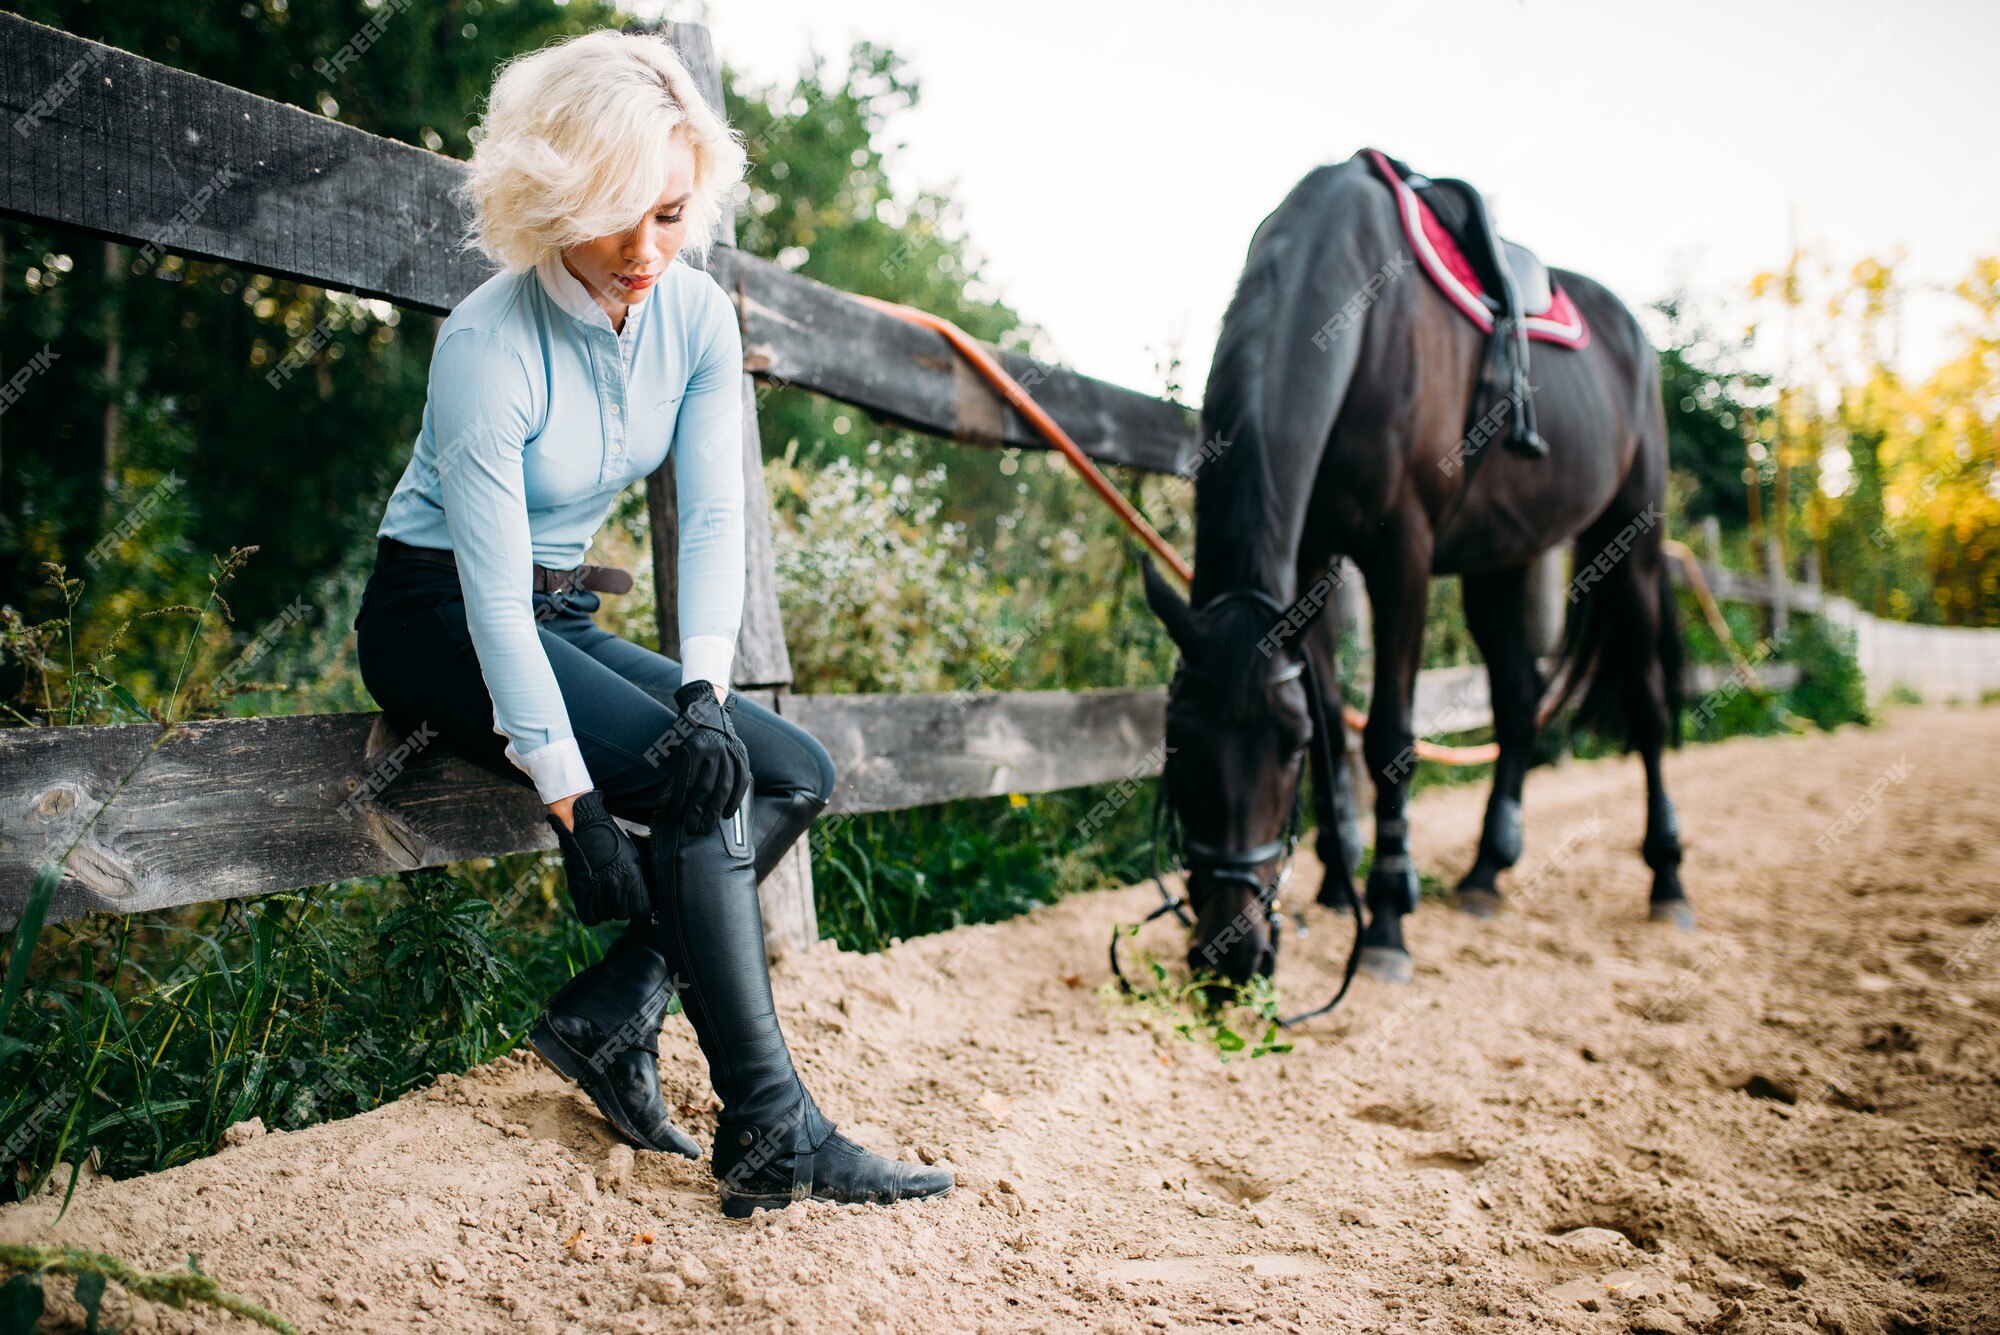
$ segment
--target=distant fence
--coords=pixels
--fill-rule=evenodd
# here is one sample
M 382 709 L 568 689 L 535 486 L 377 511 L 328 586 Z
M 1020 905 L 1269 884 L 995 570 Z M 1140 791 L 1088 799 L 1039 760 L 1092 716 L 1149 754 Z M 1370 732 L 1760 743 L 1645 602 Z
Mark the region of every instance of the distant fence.
M 50 916 L 162 909 L 554 846 L 535 794 L 430 746 L 424 730 L 401 735 L 378 713 L 0 731 L 0 925 L 16 920 L 37 869 L 74 844 Z M 188 254 L 443 315 L 490 274 L 481 258 L 453 247 L 465 223 L 450 201 L 463 164 L 0 12 L 0 213 L 133 245 Z M 920 430 L 977 444 L 1042 448 L 1042 439 L 935 335 L 735 248 L 732 218 L 708 268 L 735 303 L 744 334 L 750 582 L 733 683 L 823 739 L 841 771 L 833 812 L 881 811 L 1011 792 L 1038 792 L 1157 774 L 1164 715 L 1162 690 L 795 696 L 777 599 L 752 380 L 809 389 Z M 1000 358 L 1093 459 L 1155 472 L 1184 474 L 1198 453 L 1194 422 L 1184 408 L 1008 352 Z M 1455 668 L 1422 674 L 1415 721 L 1419 734 L 1477 728 L 1490 720 L 1483 669 Z M 809 865 L 802 845 L 760 890 L 773 950 L 810 944 L 816 933 Z M 671 469 L 648 481 L 648 505 L 663 651 L 677 651 L 675 538 Z M 662 25 L 717 106 L 720 74 L 704 28 Z M 1711 690 L 1722 678 L 1709 668 L 1691 675 L 1692 690 Z
M 1792 612 L 1815 614 L 1854 633 L 1856 657 L 1871 696 L 1881 697 L 1900 687 L 1935 703 L 1974 703 L 2000 692 L 2000 629 L 1925 626 L 1874 617 L 1843 596 L 1825 594 L 1817 584 L 1768 581 L 1705 565 L 1709 585 L 1719 599 L 1751 603 L 1778 610 L 1780 619 Z

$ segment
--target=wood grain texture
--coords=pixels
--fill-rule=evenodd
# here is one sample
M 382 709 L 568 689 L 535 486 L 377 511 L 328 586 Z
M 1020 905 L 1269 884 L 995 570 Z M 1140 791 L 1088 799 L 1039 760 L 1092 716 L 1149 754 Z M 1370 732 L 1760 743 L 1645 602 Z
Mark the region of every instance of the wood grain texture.
M 453 248 L 464 221 L 450 194 L 465 169 L 454 160 L 0 12 L 0 166 L 0 212 L 28 221 L 58 224 L 115 241 L 219 261 L 442 313 L 492 273 L 483 256 Z
M 204 721 L 182 725 L 166 735 L 148 725 L 0 731 L 0 925 L 15 920 L 37 869 L 82 836 L 59 887 L 51 917 L 68 918 L 87 910 L 134 912 L 250 895 L 554 846 L 543 808 L 529 788 L 462 761 L 422 736 L 396 736 L 379 713 Z M 803 696 L 756 691 L 753 696 L 826 740 L 843 774 L 833 810 L 881 810 L 965 797 L 1050 790 L 1130 773 L 1158 743 L 1162 696 L 1156 692 L 1016 693 L 1005 695 Z M 805 904 L 772 904 L 773 918 L 797 932 Z
M 166 736 L 146 725 L 0 731 L 0 927 L 14 922 L 37 868 L 83 834 L 51 913 L 59 919 L 90 910 L 130 912 L 230 898 L 554 846 L 533 790 L 464 762 L 421 739 L 395 734 L 378 713 L 205 721 L 182 725 Z M 835 758 L 840 780 L 828 814 L 891 810 L 967 798 L 1048 791 L 1157 775 L 1162 758 L 1165 691 L 1157 690 L 804 696 L 760 691 L 755 697 L 818 736 Z M 1416 720 L 1420 735 L 1480 727 L 1489 721 L 1484 669 L 1466 666 L 1420 674 Z M 1728 670 L 1703 664 L 1688 674 L 1691 702 L 1728 679 Z M 1797 681 L 1797 667 L 1779 663 L 1759 672 L 1775 688 Z M 803 910 L 774 904 L 773 917 Z
M 786 696 L 784 713 L 819 738 L 833 756 L 839 777 L 829 813 L 892 810 L 963 798 L 1048 791 L 1158 772 L 1164 717 L 1164 692 L 1157 690 Z
M 762 379 L 815 391 L 916 430 L 979 444 L 1045 449 L 1047 442 L 964 365 L 942 336 L 855 302 L 839 290 L 789 272 L 766 260 L 732 250 L 717 252 L 711 271 L 738 302 L 744 326 L 746 365 Z M 1191 409 L 987 345 L 1006 368 L 1094 460 L 1155 472 L 1182 472 L 1197 454 L 1197 431 Z
M 507 782 L 416 737 L 395 736 L 380 714 L 344 714 L 195 722 L 167 732 L 148 725 L 10 731 L 0 737 L 0 920 L 14 921 L 37 866 L 82 837 L 58 890 L 52 917 L 71 917 L 86 909 L 131 912 L 238 897 L 554 845 L 533 789 Z M 364 791 L 394 778 L 378 801 Z

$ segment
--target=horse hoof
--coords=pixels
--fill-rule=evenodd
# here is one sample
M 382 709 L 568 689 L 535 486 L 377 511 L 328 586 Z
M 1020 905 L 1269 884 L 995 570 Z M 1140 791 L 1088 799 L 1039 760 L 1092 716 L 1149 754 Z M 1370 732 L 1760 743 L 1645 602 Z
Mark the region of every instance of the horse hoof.
M 1685 898 L 1651 904 L 1649 911 L 1649 921 L 1667 923 L 1682 931 L 1691 933 L 1697 930 L 1696 915 L 1691 905 Z
M 1454 907 L 1460 912 L 1477 919 L 1491 920 L 1503 917 L 1504 907 L 1502 899 L 1498 892 L 1476 888 L 1471 890 L 1462 889 L 1454 893 Z
M 1398 985 L 1407 985 L 1413 981 L 1413 958 L 1407 950 L 1393 947 L 1370 946 L 1363 949 L 1358 967 L 1360 971 L 1382 982 Z

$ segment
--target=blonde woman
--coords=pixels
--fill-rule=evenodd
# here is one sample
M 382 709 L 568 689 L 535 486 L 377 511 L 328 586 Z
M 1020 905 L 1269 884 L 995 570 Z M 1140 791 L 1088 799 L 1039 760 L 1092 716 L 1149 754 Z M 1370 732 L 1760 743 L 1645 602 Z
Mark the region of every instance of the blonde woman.
M 378 556 L 355 625 L 365 685 L 392 719 L 432 728 L 451 749 L 536 789 L 559 842 L 571 901 L 581 921 L 628 920 L 603 960 L 578 974 L 552 998 L 530 1033 L 537 1051 L 584 1088 L 621 1135 L 639 1147 L 699 1157 L 699 1147 L 670 1121 L 658 1085 L 656 1039 L 671 996 L 680 996 L 722 1104 L 712 1154 L 723 1210 L 735 1217 L 805 1199 L 887 1203 L 947 1193 L 949 1172 L 880 1158 L 837 1135 L 796 1074 L 774 1012 L 755 885 L 827 803 L 835 777 L 830 757 L 811 735 L 727 689 L 744 590 L 741 346 L 734 308 L 711 277 L 677 259 L 704 254 L 746 161 L 740 144 L 663 39 L 603 29 L 508 61 L 492 88 L 465 188 L 476 244 L 502 267 L 449 315 L 435 342 L 422 430 L 378 531 Z M 671 457 L 679 497 L 679 664 L 595 626 L 600 594 L 631 587 L 625 572 L 581 564 L 616 495 Z

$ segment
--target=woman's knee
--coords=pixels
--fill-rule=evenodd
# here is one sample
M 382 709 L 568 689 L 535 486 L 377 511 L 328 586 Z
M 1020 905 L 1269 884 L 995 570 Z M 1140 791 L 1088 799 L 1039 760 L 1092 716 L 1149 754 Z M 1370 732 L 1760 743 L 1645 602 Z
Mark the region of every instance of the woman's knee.
M 757 791 L 771 794 L 792 792 L 809 795 L 823 805 L 831 800 L 838 777 L 834 761 L 824 745 L 816 737 L 794 723 L 746 697 L 734 708 L 735 726 L 748 751 Z
M 823 744 L 815 737 L 800 730 L 808 744 L 814 762 L 815 778 L 813 793 L 822 806 L 831 801 L 837 781 L 837 772 L 833 759 Z
M 760 791 L 793 792 L 811 796 L 821 807 L 831 801 L 837 780 L 837 771 L 830 753 L 816 737 L 795 725 L 785 722 L 787 744 L 779 755 L 767 757 L 763 769 L 758 768 L 759 756 L 752 754 L 752 768 Z

